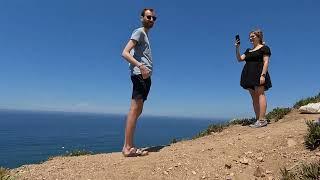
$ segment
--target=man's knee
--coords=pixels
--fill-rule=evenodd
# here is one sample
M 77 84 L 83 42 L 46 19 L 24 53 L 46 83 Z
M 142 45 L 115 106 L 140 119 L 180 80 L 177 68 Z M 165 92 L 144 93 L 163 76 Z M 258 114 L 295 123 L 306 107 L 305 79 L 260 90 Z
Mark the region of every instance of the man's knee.
M 141 99 L 137 99 L 139 100 L 132 100 L 132 101 L 131 105 L 130 110 L 136 113 L 137 113 L 141 114 L 143 107 L 143 100 Z

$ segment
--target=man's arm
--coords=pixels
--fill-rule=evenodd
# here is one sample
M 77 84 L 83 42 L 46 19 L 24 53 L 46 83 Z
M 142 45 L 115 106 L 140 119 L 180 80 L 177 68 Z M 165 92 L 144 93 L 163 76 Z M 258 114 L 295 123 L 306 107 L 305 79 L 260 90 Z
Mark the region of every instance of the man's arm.
M 130 53 L 131 50 L 136 46 L 137 42 L 137 41 L 131 39 L 127 44 L 124 49 L 122 53 L 122 57 L 129 62 L 129 63 L 134 65 L 138 67 L 139 68 L 142 75 L 144 79 L 148 78 L 150 75 L 150 70 L 142 63 L 136 60 Z
M 122 57 L 126 60 L 131 64 L 135 65 L 135 66 L 139 67 L 143 64 L 139 62 L 130 54 L 130 51 L 135 47 L 137 43 L 136 41 L 131 39 L 130 41 L 129 39 L 129 41 L 125 47 L 122 53 Z

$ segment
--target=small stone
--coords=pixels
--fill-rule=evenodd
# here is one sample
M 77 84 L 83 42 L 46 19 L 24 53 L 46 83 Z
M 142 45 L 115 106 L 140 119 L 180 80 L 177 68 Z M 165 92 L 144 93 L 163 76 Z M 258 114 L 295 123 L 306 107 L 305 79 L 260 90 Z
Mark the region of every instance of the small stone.
M 192 171 L 192 174 L 196 175 L 197 173 L 194 171 Z
M 169 167 L 168 170 L 172 170 L 173 168 L 174 167 Z
M 163 174 L 167 175 L 170 174 L 166 171 L 164 171 Z
M 230 176 L 226 176 L 226 180 L 232 180 L 232 177 Z
M 252 152 L 250 151 L 246 152 L 245 151 L 245 155 L 252 155 Z
M 263 162 L 263 160 L 264 162 L 263 157 L 259 157 L 256 159 L 260 162 Z
M 231 169 L 232 166 L 231 163 L 226 163 L 225 166 L 227 169 Z
M 272 171 L 266 170 L 266 174 L 272 174 Z
M 243 159 L 240 159 L 240 163 L 243 164 L 248 165 L 249 164 L 249 160 L 248 159 L 244 157 Z
M 255 171 L 254 174 L 255 177 L 265 177 L 265 170 L 263 169 L 259 166 L 258 166 Z
M 204 179 L 207 177 L 205 176 L 200 177 L 203 179 Z

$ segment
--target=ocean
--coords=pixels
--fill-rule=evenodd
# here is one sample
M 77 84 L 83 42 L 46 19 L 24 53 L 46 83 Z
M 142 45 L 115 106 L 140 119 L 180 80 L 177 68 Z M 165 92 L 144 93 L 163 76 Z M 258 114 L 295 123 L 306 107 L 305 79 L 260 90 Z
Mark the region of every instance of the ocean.
M 124 139 L 125 115 L 98 114 L 88 113 L 52 112 L 21 111 L 5 110 L 0 110 L 0 166 L 8 168 L 15 168 L 25 164 L 31 164 L 40 163 L 52 156 L 62 155 L 74 150 L 82 150 L 91 151 L 94 153 L 120 152 L 122 148 Z M 226 119 L 183 118 L 171 117 L 142 116 L 139 120 L 136 128 L 135 141 L 136 146 L 141 147 L 149 147 L 169 144 L 174 139 L 190 139 L 202 130 L 206 129 L 209 124 L 215 124 L 225 121 Z

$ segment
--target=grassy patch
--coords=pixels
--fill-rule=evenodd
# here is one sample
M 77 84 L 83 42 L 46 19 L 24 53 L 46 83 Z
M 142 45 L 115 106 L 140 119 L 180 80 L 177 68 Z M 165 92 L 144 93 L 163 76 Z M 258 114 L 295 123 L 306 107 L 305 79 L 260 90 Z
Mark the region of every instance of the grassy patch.
M 280 119 L 281 119 L 287 114 L 291 111 L 291 108 L 282 108 L 276 107 L 278 108 L 275 108 L 270 112 L 266 115 L 266 119 L 269 121 L 274 120 L 276 122 Z
M 194 137 L 192 138 L 194 139 L 205 136 L 210 135 L 212 133 L 216 132 L 220 132 L 230 124 L 226 123 L 224 124 L 215 124 L 209 125 L 207 129 L 202 131 L 199 133 Z
M 315 103 L 320 102 L 320 92 L 319 94 L 313 97 L 309 97 L 304 99 L 302 99 L 295 103 L 293 107 L 298 109 L 299 108 L 302 106 L 306 105 L 310 103 Z
M 306 123 L 308 127 L 308 131 L 306 136 L 305 137 L 305 144 L 308 149 L 313 150 L 320 146 L 320 125 L 317 123 L 312 122 L 314 121 L 307 121 Z
M 254 123 L 256 120 L 255 118 L 243 118 L 241 119 L 235 119 L 229 122 L 229 125 L 236 125 L 238 124 L 243 126 L 247 126 Z
M 94 153 L 90 151 L 84 150 L 74 150 L 70 152 L 67 152 L 64 156 L 70 157 L 71 156 L 76 156 L 89 155 L 93 155 Z
M 0 180 L 12 180 L 13 179 L 12 176 L 10 176 L 9 170 L 5 168 L 1 167 L 0 168 Z
M 220 124 L 212 124 L 208 126 L 208 128 L 202 131 L 192 138 L 194 139 L 205 136 L 209 135 L 213 133 L 222 132 L 223 130 L 224 129 L 230 126 L 230 125 L 234 125 L 239 124 L 243 126 L 247 126 L 255 122 L 255 118 L 245 118 L 241 119 L 236 119 L 232 120 L 229 122 L 224 123 Z
M 298 168 L 291 171 L 290 171 L 286 169 L 285 168 L 280 170 L 281 174 L 281 180 L 301 180 L 299 179 L 306 180 L 318 180 L 320 176 L 320 164 L 319 162 L 315 162 L 317 163 L 303 164 L 299 167 Z
M 293 172 L 288 171 L 286 168 L 282 168 L 284 169 L 280 169 L 280 171 L 282 178 L 281 176 L 280 180 L 296 180 L 296 174 Z

